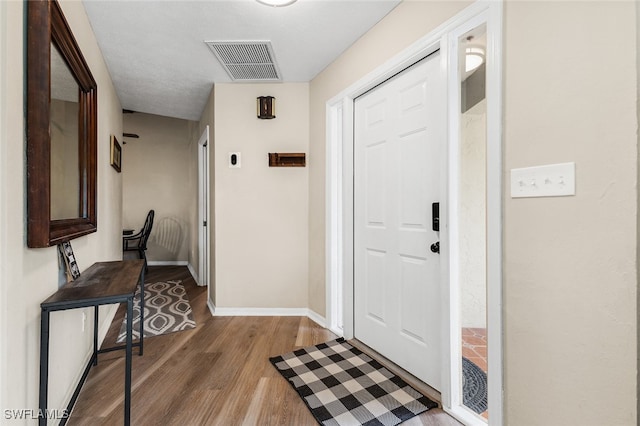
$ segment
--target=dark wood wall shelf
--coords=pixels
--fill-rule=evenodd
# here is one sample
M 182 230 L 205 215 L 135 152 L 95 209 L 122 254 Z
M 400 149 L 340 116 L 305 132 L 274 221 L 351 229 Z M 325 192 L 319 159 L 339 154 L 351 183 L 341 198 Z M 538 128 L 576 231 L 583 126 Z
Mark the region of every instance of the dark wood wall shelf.
M 306 167 L 306 153 L 269 153 L 269 167 Z

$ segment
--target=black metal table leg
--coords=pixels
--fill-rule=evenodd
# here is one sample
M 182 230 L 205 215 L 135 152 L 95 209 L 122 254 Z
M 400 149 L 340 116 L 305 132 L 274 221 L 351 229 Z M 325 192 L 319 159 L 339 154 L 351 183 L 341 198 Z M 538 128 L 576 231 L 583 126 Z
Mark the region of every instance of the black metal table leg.
M 125 382 L 124 418 L 124 426 L 130 426 L 131 395 L 132 363 L 132 338 L 133 296 L 127 300 L 126 348 Z
M 93 365 L 97 367 L 98 361 L 98 334 L 99 312 L 99 307 L 97 304 L 94 308 L 94 324 L 93 355 Z
M 39 405 L 40 413 L 46 413 L 48 401 L 48 385 L 49 343 L 49 333 L 50 323 L 49 325 L 50 313 L 48 310 L 42 310 L 41 317 L 40 360 L 40 380 Z M 39 416 L 39 426 L 46 426 L 47 422 L 47 415 Z
M 140 316 L 139 339 L 139 356 L 143 355 L 144 328 L 144 316 L 145 308 L 144 310 L 145 300 L 145 286 L 144 288 L 145 280 L 145 269 L 143 268 L 141 273 L 140 282 Z

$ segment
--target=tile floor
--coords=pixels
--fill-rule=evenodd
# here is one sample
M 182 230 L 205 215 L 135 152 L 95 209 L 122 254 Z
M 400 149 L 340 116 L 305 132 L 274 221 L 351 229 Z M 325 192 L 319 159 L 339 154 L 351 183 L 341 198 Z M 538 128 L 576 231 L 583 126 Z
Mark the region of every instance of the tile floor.
M 462 328 L 462 355 L 474 363 L 486 373 L 487 371 L 487 347 L 486 328 Z
M 471 361 L 479 367 L 486 373 L 487 371 L 487 345 L 486 328 L 462 328 L 462 355 Z M 481 414 L 482 418 L 488 419 L 488 411 L 486 411 Z

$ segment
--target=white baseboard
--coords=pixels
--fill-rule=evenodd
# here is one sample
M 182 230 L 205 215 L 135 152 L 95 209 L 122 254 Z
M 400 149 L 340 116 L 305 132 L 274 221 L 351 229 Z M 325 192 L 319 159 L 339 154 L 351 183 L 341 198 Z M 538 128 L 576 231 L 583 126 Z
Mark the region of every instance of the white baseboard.
M 149 261 L 147 262 L 149 266 L 188 266 L 188 261 Z
M 148 261 L 148 266 L 187 266 L 190 273 L 196 282 L 197 286 L 203 286 L 200 282 L 199 277 L 193 266 L 187 261 Z
M 322 327 L 326 327 L 326 319 L 308 308 L 241 308 L 215 307 L 211 304 L 209 308 L 213 315 L 218 316 L 303 316 L 307 317 Z
M 193 266 L 188 261 L 187 266 L 189 271 L 198 286 L 202 286 L 198 274 L 195 270 Z
M 219 316 L 305 316 L 319 325 L 326 328 L 326 319 L 310 309 L 306 308 L 239 308 L 215 307 L 212 302 L 208 299 L 207 306 L 212 315 Z M 192 265 L 187 261 L 148 261 L 149 266 L 159 266 L 172 265 L 187 266 L 196 283 L 200 286 L 198 275 Z
M 307 316 L 308 309 L 304 308 L 253 308 L 217 307 L 215 311 L 215 316 Z
M 215 305 L 213 304 L 211 300 L 208 299 L 207 302 L 207 307 L 208 307 L 211 314 L 213 316 L 215 315 L 216 309 Z
M 344 330 L 336 327 L 326 327 L 325 325 L 325 328 L 329 329 L 329 330 L 339 337 L 344 337 Z
M 313 321 L 317 324 L 324 328 L 327 328 L 326 321 L 325 317 L 322 316 L 310 309 L 307 309 L 307 317 Z

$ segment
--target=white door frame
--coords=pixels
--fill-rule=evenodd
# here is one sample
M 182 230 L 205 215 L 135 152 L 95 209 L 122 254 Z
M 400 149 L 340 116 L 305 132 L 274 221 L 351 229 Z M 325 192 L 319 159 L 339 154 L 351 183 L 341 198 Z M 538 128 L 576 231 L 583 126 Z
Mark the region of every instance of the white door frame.
M 208 296 L 207 300 L 210 300 L 210 236 L 209 229 L 211 228 L 210 215 L 210 176 L 208 151 L 209 135 L 209 126 L 207 125 L 200 138 L 198 144 L 198 213 L 199 257 L 198 285 L 207 287 Z
M 487 95 L 487 249 L 488 339 L 490 343 L 488 351 L 488 396 L 491 425 L 501 426 L 503 422 L 502 379 L 502 18 L 503 2 L 499 1 L 477 1 L 406 49 L 328 101 L 326 105 L 327 128 L 326 155 L 326 281 L 327 325 L 332 331 L 349 339 L 354 337 L 353 283 L 353 138 L 353 101 L 357 97 L 416 62 L 437 50 L 441 51 L 442 70 L 449 87 L 447 111 L 449 126 L 448 139 L 449 151 L 443 172 L 444 193 L 457 199 L 450 191 L 457 189 L 451 173 L 457 172 L 458 154 L 452 155 L 452 146 L 458 146 L 459 81 L 457 74 L 457 36 L 468 29 L 469 23 L 487 23 Z M 460 320 L 457 283 L 450 276 L 457 253 L 449 251 L 449 225 L 457 211 L 448 211 L 449 199 L 441 204 L 441 252 L 443 292 L 443 372 L 441 396 L 444 409 L 466 424 L 486 424 L 461 405 L 458 368 L 460 352 L 459 346 Z M 337 303 L 340 289 L 342 293 L 342 313 Z

